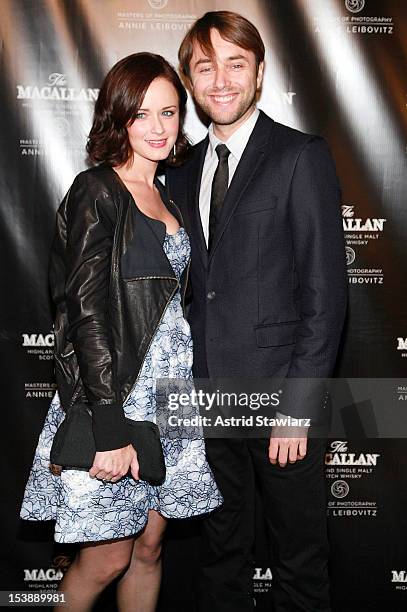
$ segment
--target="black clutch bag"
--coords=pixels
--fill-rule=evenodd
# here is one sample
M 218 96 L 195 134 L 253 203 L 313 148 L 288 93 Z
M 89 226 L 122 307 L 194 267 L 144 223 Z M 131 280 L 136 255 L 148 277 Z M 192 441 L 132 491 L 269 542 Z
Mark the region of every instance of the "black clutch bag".
M 54 437 L 50 453 L 50 459 L 51 463 L 67 468 L 88 470 L 92 467 L 96 450 L 92 427 L 92 414 L 86 404 L 74 404 L 67 412 L 64 420 L 59 427 Z M 162 485 L 165 479 L 166 471 L 158 426 L 154 423 L 149 421 L 136 421 L 125 417 L 129 432 L 129 440 L 137 452 L 140 479 L 148 482 L 153 485 Z

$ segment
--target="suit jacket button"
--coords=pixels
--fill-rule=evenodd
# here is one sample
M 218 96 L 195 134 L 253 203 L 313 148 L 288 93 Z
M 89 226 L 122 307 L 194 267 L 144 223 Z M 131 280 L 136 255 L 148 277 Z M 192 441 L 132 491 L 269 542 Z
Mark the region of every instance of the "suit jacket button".
M 215 291 L 209 291 L 207 294 L 207 298 L 210 300 L 213 300 L 214 299 L 216 295 Z

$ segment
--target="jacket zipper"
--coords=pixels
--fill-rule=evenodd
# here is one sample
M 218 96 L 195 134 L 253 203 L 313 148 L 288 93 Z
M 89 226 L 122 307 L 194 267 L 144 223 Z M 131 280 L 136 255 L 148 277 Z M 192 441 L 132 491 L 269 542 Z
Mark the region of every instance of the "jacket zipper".
M 185 278 L 185 284 L 182 297 L 182 305 L 183 313 L 185 316 L 185 298 L 187 287 L 189 272 L 191 261 L 191 259 L 189 259 L 187 266 Z
M 183 225 L 184 227 L 184 220 L 181 212 L 179 208 L 172 199 L 169 199 L 169 201 L 177 210 L 180 216 Z
M 147 276 L 143 277 L 138 277 L 134 279 L 125 279 L 128 280 L 140 280 L 161 279 L 176 280 L 177 284 L 166 303 L 160 318 L 154 330 L 140 366 L 136 379 L 132 383 L 130 387 L 130 391 L 123 400 L 123 404 L 125 403 L 130 394 L 132 389 L 137 382 L 139 378 L 145 359 L 155 335 L 155 333 L 159 326 L 163 318 L 169 304 L 176 291 L 180 286 L 180 284 L 177 279 L 171 277 L 159 276 Z M 187 270 L 185 278 L 185 285 L 182 297 L 182 303 L 183 315 L 185 312 L 185 299 L 189 270 L 191 261 L 189 258 L 187 266 Z M 177 205 L 172 201 L 174 200 L 169 200 L 178 211 L 183 225 L 184 227 L 184 220 L 181 212 Z
M 185 285 L 182 297 L 182 304 L 183 314 L 185 314 L 185 298 L 188 280 L 191 259 L 189 258 L 187 269 L 185 277 Z M 180 209 L 179 208 L 172 199 L 169 199 L 169 201 L 177 210 L 180 216 L 182 222 L 182 226 L 183 226 L 185 230 L 185 224 L 183 216 Z
M 175 293 L 180 286 L 179 282 L 176 278 L 163 276 L 146 276 L 144 277 L 138 277 L 134 279 L 126 279 L 129 280 L 143 280 L 158 279 L 175 280 L 176 284 L 167 301 L 157 324 L 155 327 L 141 363 L 138 372 L 137 376 L 131 384 L 130 386 L 130 390 L 126 396 L 122 401 L 122 405 L 126 402 L 134 386 L 137 382 L 139 378 L 147 355 L 153 340 L 156 332 L 164 316 L 170 302 Z M 169 200 L 178 211 L 183 225 L 184 225 L 184 221 L 181 212 L 176 204 L 171 199 Z
M 174 280 L 178 282 L 176 278 L 172 277 L 162 276 L 145 276 L 139 277 L 138 275 L 138 277 L 122 279 L 126 282 L 129 282 L 141 280 L 159 279 Z
M 155 327 L 141 363 L 139 369 L 137 376 L 131 384 L 130 386 L 130 390 L 124 399 L 123 398 L 122 404 L 124 404 L 128 398 L 134 386 L 137 382 L 140 376 L 141 371 L 147 355 L 155 335 L 155 333 L 159 326 L 162 320 L 170 302 L 175 293 L 180 286 L 179 282 L 177 280 L 177 284 L 171 293 L 166 303 L 157 325 Z M 150 278 L 167 278 L 171 280 L 176 280 L 170 277 L 147 277 Z

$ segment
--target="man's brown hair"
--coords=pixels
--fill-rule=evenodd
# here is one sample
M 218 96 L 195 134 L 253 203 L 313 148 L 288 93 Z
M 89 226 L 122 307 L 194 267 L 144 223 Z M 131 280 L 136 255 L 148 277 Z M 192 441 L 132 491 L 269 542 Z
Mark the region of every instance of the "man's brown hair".
M 184 38 L 181 44 L 178 55 L 181 72 L 188 78 L 190 78 L 190 63 L 193 53 L 193 44 L 197 42 L 210 59 L 214 56 L 214 51 L 210 39 L 211 29 L 216 29 L 224 39 L 246 50 L 253 52 L 255 56 L 257 71 L 260 63 L 264 60 L 265 49 L 263 41 L 256 27 L 248 20 L 239 14 L 229 11 L 216 11 L 212 12 L 208 12 L 195 22 Z

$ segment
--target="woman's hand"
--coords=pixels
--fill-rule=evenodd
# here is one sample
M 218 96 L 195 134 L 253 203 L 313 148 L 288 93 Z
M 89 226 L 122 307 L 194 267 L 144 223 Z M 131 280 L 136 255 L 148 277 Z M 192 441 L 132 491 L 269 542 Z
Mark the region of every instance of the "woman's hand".
M 127 474 L 130 468 L 132 476 L 135 480 L 139 480 L 139 466 L 137 458 L 137 453 L 132 444 L 128 446 L 110 451 L 96 452 L 92 468 L 89 470 L 89 474 L 92 478 L 96 477 L 97 479 L 104 480 L 111 482 L 116 482 L 121 478 Z
M 60 476 L 62 471 L 62 466 L 61 466 L 57 464 L 49 463 L 49 468 L 53 475 L 58 476 Z

